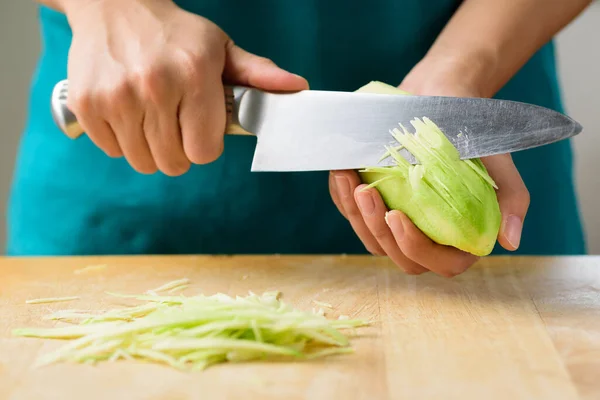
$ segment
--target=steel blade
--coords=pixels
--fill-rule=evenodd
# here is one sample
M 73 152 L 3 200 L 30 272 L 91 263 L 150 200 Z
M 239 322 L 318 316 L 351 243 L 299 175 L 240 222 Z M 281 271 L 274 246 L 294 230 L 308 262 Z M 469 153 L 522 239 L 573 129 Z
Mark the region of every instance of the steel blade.
M 308 90 L 295 93 L 269 93 L 249 88 L 239 102 L 238 119 L 243 128 L 257 135 L 258 140 L 251 171 L 305 171 L 355 169 L 371 166 L 393 165 L 391 158 L 378 162 L 385 151 L 384 146 L 396 144 L 389 131 L 402 123 L 411 132 L 410 120 L 426 117 L 436 123 L 458 150 L 463 159 L 515 152 L 544 145 L 574 136 L 582 130 L 581 125 L 567 116 L 552 110 L 534 105 L 512 101 L 492 99 L 396 95 Z M 401 151 L 402 155 L 411 163 L 419 163 L 406 151 Z

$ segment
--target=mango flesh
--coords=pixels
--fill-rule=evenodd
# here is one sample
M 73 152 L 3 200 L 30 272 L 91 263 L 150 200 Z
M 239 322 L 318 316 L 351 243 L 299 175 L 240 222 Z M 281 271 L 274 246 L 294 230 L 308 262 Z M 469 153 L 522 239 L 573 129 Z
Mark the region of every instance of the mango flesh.
M 501 222 L 501 214 L 495 190 L 496 186 L 480 159 L 461 160 L 457 150 L 432 120 L 415 118 L 411 122 L 415 132 L 410 132 L 403 126 L 393 129 L 392 133 L 401 146 L 415 156 L 420 163 L 412 166 L 398 153 L 398 149 L 388 148 L 388 154 L 394 158 L 397 165 L 392 167 L 372 167 L 359 172 L 362 181 L 377 189 L 389 210 L 399 210 L 406 214 L 419 229 L 436 243 L 453 247 L 478 256 L 485 256 L 491 253 L 496 242 Z M 409 95 L 395 87 L 379 82 L 372 82 L 360 88 L 357 92 Z

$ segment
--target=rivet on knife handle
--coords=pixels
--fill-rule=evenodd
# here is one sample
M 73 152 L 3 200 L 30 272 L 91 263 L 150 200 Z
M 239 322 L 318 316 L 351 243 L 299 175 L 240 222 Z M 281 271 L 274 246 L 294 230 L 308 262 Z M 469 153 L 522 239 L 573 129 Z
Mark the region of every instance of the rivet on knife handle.
M 51 105 L 51 110 L 53 118 L 56 124 L 66 136 L 75 139 L 82 135 L 84 132 L 77 120 L 77 117 L 71 112 L 67 106 L 68 98 L 68 80 L 62 80 L 56 84 L 52 92 Z M 252 133 L 248 132 L 241 127 L 237 118 L 237 112 L 241 99 L 247 88 L 239 86 L 224 86 L 225 92 L 225 99 L 227 114 L 227 122 L 225 134 L 236 135 L 252 135 Z

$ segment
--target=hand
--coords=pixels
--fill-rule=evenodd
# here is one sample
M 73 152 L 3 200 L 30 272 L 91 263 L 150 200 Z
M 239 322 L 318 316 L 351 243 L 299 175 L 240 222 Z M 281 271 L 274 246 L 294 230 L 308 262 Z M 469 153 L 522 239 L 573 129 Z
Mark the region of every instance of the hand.
M 182 10 L 169 0 L 107 0 L 74 2 L 66 10 L 73 32 L 73 40 L 69 56 L 69 107 L 76 115 L 82 127 L 92 141 L 110 157 L 124 156 L 133 168 L 140 173 L 151 174 L 158 170 L 172 176 L 184 174 L 193 164 L 211 163 L 222 154 L 226 117 L 223 81 L 270 90 L 300 90 L 308 88 L 306 80 L 277 67 L 272 61 L 249 53 L 236 46 L 220 28 L 206 19 Z
M 338 209 L 350 223 L 368 251 L 375 255 L 388 256 L 397 265 L 409 274 L 420 274 L 430 271 L 446 277 L 452 277 L 465 271 L 480 258 L 452 247 L 436 244 L 417 228 L 406 215 L 399 211 L 388 211 L 381 197 L 375 188 L 363 190 L 366 185 L 362 184 L 356 171 L 332 171 L 329 178 L 329 185 L 332 198 Z M 519 245 L 523 222 L 529 205 L 529 194 L 509 154 L 482 158 L 484 164 L 499 187 L 497 194 L 502 215 L 502 222 L 497 241 L 507 250 L 516 250 Z M 431 89 L 416 84 L 415 75 L 410 75 L 399 87 L 412 94 L 472 97 L 481 97 L 480 93 L 463 85 L 453 85 L 451 80 L 445 79 Z

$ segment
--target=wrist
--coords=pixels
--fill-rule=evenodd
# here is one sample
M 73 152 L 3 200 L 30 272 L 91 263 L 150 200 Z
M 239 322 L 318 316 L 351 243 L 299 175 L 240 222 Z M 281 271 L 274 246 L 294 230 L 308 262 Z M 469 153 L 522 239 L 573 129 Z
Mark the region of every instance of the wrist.
M 101 3 L 103 0 L 56 0 L 56 2 L 60 8 L 63 13 L 68 17 L 82 9 L 84 9 L 91 5 L 95 3 Z
M 473 97 L 492 97 L 499 88 L 495 80 L 498 63 L 497 58 L 493 52 L 486 50 L 468 51 L 454 51 L 449 49 L 444 51 L 433 48 L 409 73 L 400 84 L 402 89 L 415 94 L 426 95 L 461 95 Z

